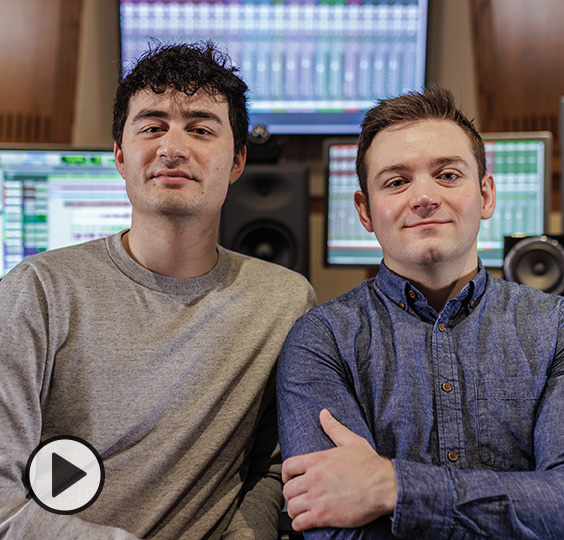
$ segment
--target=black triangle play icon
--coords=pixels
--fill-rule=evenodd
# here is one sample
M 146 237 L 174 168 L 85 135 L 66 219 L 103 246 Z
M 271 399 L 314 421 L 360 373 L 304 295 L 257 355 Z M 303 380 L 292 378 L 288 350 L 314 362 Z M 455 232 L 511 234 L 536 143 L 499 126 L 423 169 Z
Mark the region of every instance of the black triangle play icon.
M 88 474 L 57 454 L 53 452 L 52 457 L 52 497 L 54 498 L 83 478 Z

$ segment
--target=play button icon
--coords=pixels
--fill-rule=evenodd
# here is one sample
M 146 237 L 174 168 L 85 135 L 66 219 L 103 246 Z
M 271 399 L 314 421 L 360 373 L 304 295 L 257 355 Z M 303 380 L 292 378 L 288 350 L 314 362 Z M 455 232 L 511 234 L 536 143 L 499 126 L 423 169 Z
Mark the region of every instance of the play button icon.
M 88 474 L 62 457 L 55 453 L 52 453 L 52 497 L 55 498 Z
M 71 436 L 60 436 L 48 439 L 38 446 L 31 455 L 28 461 L 25 473 L 25 480 L 31 495 L 37 503 L 48 511 L 59 514 L 71 514 L 83 510 L 92 504 L 99 495 L 103 487 L 105 475 L 102 461 L 99 455 L 92 445 L 80 438 Z

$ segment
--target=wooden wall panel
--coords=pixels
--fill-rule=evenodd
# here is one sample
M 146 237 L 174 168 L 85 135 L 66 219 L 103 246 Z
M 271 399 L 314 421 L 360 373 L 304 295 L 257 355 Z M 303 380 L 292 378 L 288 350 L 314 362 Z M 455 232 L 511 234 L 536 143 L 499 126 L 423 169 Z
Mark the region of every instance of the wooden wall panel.
M 1 0 L 0 5 L 0 92 L 0 142 L 42 142 L 65 143 L 71 142 L 73 114 L 76 83 L 81 8 L 82 0 Z
M 560 159 L 559 100 L 564 94 L 564 2 L 560 0 L 472 0 L 472 13 L 474 33 L 474 44 L 478 76 L 478 99 L 481 131 L 511 131 L 550 130 L 554 137 L 553 184 L 553 208 L 558 210 L 560 197 Z
M 547 128 L 552 126 L 550 118 L 557 113 L 559 96 L 564 95 L 564 2 L 560 0 L 529 0 L 525 2 L 510 0 L 473 0 L 474 41 L 479 77 L 479 89 L 480 111 L 485 117 L 480 119 L 488 131 L 523 124 L 530 126 L 541 125 Z

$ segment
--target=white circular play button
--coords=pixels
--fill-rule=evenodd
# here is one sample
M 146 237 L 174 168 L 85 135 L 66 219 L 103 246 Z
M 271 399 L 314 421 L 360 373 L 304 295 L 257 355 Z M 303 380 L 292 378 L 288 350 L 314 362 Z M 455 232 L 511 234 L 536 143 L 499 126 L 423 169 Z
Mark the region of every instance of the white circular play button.
M 32 453 L 28 461 L 25 473 L 25 481 L 32 497 L 41 506 L 48 511 L 59 514 L 71 514 L 83 510 L 93 503 L 100 494 L 104 484 L 105 474 L 102 459 L 92 445 L 78 437 L 70 436 L 57 436 L 44 441 Z

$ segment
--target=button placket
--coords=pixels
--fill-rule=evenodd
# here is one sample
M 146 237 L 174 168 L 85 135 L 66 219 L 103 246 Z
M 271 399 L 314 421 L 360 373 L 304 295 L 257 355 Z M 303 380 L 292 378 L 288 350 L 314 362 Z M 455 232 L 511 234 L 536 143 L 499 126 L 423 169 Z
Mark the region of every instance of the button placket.
M 454 349 L 452 329 L 448 325 L 448 321 L 439 319 L 435 323 L 433 330 L 433 358 L 437 397 L 437 414 L 439 445 L 442 457 L 441 461 L 451 466 L 463 467 L 463 443 L 464 437 L 463 432 L 460 396 L 455 387 L 458 377 L 456 356 Z

